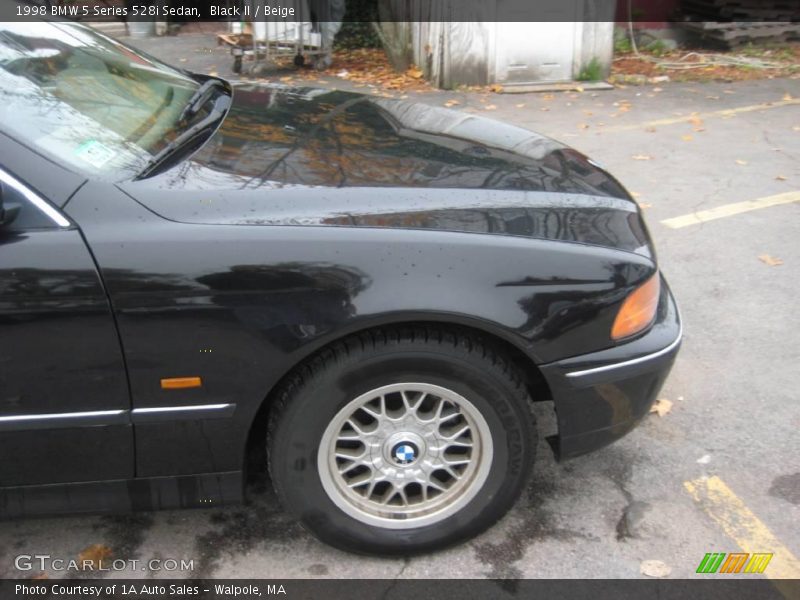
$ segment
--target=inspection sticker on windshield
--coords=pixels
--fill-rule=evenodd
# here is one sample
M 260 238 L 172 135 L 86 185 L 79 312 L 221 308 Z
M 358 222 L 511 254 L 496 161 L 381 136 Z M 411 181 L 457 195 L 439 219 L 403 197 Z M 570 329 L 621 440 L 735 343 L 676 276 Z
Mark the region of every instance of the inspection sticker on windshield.
M 115 156 L 115 152 L 97 140 L 88 140 L 80 145 L 74 152 L 77 157 L 99 169 Z

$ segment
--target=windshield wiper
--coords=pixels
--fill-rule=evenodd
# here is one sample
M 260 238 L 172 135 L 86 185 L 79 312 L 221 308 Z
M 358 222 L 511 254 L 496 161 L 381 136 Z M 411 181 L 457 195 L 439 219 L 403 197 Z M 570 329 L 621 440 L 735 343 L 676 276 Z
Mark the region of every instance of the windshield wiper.
M 212 78 L 205 81 L 194 93 L 190 98 L 187 104 L 179 116 L 179 121 L 184 121 L 192 117 L 200 110 L 214 90 L 218 88 L 225 88 L 225 83 L 221 80 Z
M 197 137 L 206 131 L 215 127 L 218 122 L 224 117 L 231 103 L 231 97 L 226 95 L 222 95 L 216 99 L 213 107 L 207 116 L 203 119 L 190 127 L 170 142 L 160 151 L 150 159 L 143 170 L 137 175 L 136 180 L 142 179 L 150 175 L 170 157 L 193 142 Z

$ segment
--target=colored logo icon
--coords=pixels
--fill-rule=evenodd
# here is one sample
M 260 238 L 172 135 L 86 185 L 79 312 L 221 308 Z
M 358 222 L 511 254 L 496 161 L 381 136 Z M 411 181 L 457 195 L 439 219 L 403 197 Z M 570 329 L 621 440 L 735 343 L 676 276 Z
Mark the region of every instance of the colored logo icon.
M 752 573 L 763 573 L 770 561 L 773 555 L 772 553 L 706 553 L 700 564 L 697 568 L 696 572 L 705 574 L 724 573 L 729 574 Z

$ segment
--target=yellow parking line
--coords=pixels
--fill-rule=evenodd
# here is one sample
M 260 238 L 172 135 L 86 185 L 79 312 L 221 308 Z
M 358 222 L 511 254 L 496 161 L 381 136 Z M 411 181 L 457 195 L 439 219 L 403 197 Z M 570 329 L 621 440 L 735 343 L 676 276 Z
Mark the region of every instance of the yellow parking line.
M 683 123 L 696 122 L 697 119 L 704 120 L 711 118 L 718 117 L 722 118 L 734 116 L 738 114 L 800 104 L 800 99 L 796 98 L 787 99 L 752 105 L 702 113 L 696 113 L 684 116 L 660 119 L 650 121 L 636 124 L 603 127 L 600 131 L 607 132 L 612 132 L 632 130 Z
M 684 482 L 684 487 L 701 507 L 745 553 L 772 553 L 773 556 L 763 574 L 769 579 L 800 579 L 800 562 L 734 493 L 718 476 Z
M 793 191 L 752 200 L 724 205 L 714 208 L 663 220 L 660 222 L 668 227 L 676 229 L 742 213 L 778 205 L 800 202 L 800 191 Z

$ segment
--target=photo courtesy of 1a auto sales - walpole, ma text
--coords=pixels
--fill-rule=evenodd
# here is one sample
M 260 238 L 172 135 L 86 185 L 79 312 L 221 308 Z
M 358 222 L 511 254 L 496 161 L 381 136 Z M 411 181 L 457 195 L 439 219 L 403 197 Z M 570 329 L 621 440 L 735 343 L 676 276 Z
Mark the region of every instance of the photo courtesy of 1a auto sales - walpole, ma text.
M 800 104 L 800 0 L 0 0 L 0 599 L 238 600 L 619 598 L 778 600 L 800 599 Z

